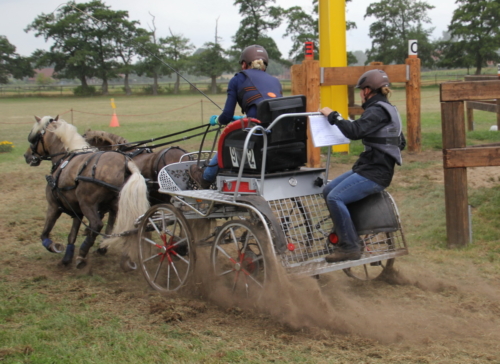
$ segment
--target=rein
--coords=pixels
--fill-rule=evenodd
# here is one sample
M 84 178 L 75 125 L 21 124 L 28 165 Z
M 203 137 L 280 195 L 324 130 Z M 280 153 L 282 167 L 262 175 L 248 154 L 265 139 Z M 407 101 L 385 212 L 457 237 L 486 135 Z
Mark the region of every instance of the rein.
M 211 125 L 210 124 L 206 125 L 203 125 L 188 129 L 178 132 L 154 138 L 139 141 L 113 145 L 118 147 L 122 146 L 125 148 L 121 148 L 121 151 L 126 152 L 133 149 L 138 148 L 149 148 L 151 149 L 168 145 L 182 141 L 188 140 L 195 137 L 207 134 L 207 133 L 216 132 L 220 129 L 220 126 L 210 130 Z M 154 145 L 153 146 L 141 147 L 141 145 L 159 140 L 168 138 L 190 132 L 201 128 L 207 128 L 204 132 L 184 137 L 171 141 Z

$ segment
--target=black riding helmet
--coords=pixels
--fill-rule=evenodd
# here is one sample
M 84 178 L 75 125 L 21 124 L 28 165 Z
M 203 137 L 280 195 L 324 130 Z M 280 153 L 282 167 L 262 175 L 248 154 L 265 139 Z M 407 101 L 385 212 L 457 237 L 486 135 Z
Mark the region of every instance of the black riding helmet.
M 374 91 L 375 91 L 383 87 L 388 87 L 390 83 L 389 79 L 386 73 L 382 70 L 377 69 L 373 69 L 366 72 L 360 77 L 355 87 L 358 88 L 363 89 L 367 87 Z
M 247 47 L 242 51 L 242 52 L 240 56 L 239 63 L 246 62 L 247 65 L 250 65 L 254 60 L 258 60 L 259 59 L 263 61 L 267 68 L 268 64 L 268 55 L 266 50 L 262 46 L 258 45 L 252 45 Z

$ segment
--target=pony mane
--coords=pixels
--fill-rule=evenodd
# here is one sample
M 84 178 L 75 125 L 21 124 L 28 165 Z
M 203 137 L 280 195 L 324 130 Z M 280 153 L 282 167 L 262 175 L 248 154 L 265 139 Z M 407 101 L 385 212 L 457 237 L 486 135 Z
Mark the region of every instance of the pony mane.
M 78 132 L 76 127 L 59 118 L 54 118 L 50 116 L 45 116 L 36 122 L 31 131 L 28 139 L 44 130 L 48 132 L 53 132 L 61 141 L 67 151 L 73 151 L 83 149 L 90 149 L 92 148 Z
M 61 119 L 58 120 L 51 123 L 51 125 L 54 125 L 54 129 L 52 130 L 56 136 L 58 136 L 68 152 L 72 151 L 84 149 L 93 149 L 78 132 L 76 127 L 72 125 Z
M 101 150 L 120 150 L 120 144 L 127 144 L 128 140 L 118 135 L 103 131 L 96 131 L 88 129 L 86 133 L 82 135 L 85 139 L 87 143 L 100 149 Z

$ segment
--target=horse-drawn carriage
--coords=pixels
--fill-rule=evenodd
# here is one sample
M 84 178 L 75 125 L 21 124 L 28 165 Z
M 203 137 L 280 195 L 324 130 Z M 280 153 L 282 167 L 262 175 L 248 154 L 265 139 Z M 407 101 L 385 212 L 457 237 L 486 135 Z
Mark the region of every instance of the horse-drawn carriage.
M 226 282 L 233 291 L 242 291 L 248 294 L 262 289 L 272 274 L 271 266 L 281 265 L 288 274 L 315 276 L 340 269 L 353 278 L 369 280 L 391 271 L 395 258 L 408 253 L 395 202 L 387 192 L 372 195 L 348 206 L 357 230 L 363 242 L 363 253 L 361 259 L 327 264 L 324 258 L 335 250 L 334 227 L 322 194 L 323 186 L 328 182 L 328 168 L 306 168 L 307 154 L 307 118 L 320 113 L 305 113 L 305 96 L 293 96 L 263 101 L 259 105 L 256 119 L 241 119 L 226 126 L 218 139 L 217 153 L 220 170 L 216 182 L 210 189 L 202 190 L 196 188 L 189 176 L 189 168 L 194 164 L 208 162 L 214 151 L 203 151 L 203 141 L 199 152 L 179 155 L 174 163 L 169 163 L 159 171 L 155 190 L 166 197 L 167 203 L 154 203 L 144 214 L 132 216 L 135 220 L 135 229 L 124 231 L 122 235 L 133 234 L 135 238 L 133 248 L 137 254 L 136 261 L 149 284 L 158 291 L 175 291 L 186 285 L 192 275 L 196 259 L 196 250 L 210 246 L 210 265 L 214 274 Z M 46 151 L 45 133 L 32 131 L 31 140 L 33 153 L 57 156 L 54 152 Z M 47 223 L 41 238 L 48 250 L 60 252 L 60 247 L 51 247 L 48 235 L 55 221 Z M 56 164 L 53 160 L 53 174 L 59 179 L 65 174 L 65 157 L 61 157 Z M 86 167 L 82 167 L 74 180 L 96 183 L 96 178 L 81 175 Z M 67 245 L 73 245 L 80 223 L 75 222 Z M 102 227 L 102 222 L 91 225 L 91 238 L 95 237 Z M 134 175 L 137 171 L 130 161 L 122 172 Z M 56 197 L 52 221 L 61 214 Z M 72 212 L 80 221 L 85 212 L 76 207 Z M 94 214 L 105 212 L 96 204 Z M 123 214 L 130 213 L 120 205 L 118 212 Z M 110 201 L 115 208 L 121 198 Z M 329 150 L 326 165 L 329 166 L 331 155 Z M 71 261 L 67 251 L 64 261 Z M 87 244 L 85 255 L 94 240 Z M 120 183 L 128 184 L 121 178 Z M 51 194 L 49 185 L 47 195 Z
M 196 160 L 173 163 L 164 167 L 158 175 L 159 192 L 170 196 L 170 204 L 153 205 L 138 221 L 139 264 L 146 279 L 153 288 L 162 291 L 177 290 L 188 282 L 196 260 L 196 248 L 211 245 L 210 264 L 214 273 L 234 290 L 253 291 L 263 288 L 271 273 L 270 266 L 280 264 L 289 274 L 314 276 L 331 271 L 342 270 L 350 276 L 364 280 L 373 279 L 392 269 L 395 258 L 408 253 L 395 202 L 387 192 L 373 195 L 349 206 L 356 228 L 363 242 L 363 254 L 361 260 L 327 263 L 324 257 L 334 251 L 336 241 L 331 238 L 334 227 L 321 191 L 328 180 L 328 169 L 303 167 L 307 160 L 307 118 L 318 113 L 306 113 L 304 96 L 292 96 L 278 99 L 266 100 L 259 104 L 257 119 L 242 119 L 226 126 L 219 139 L 217 151 L 220 170 L 214 187 L 206 190 L 190 189 L 189 168 L 194 163 L 202 163 L 209 160 L 210 152 L 198 152 Z M 211 231 L 205 236 L 196 240 L 193 234 L 193 228 L 211 226 Z M 329 150 L 327 167 L 330 159 Z

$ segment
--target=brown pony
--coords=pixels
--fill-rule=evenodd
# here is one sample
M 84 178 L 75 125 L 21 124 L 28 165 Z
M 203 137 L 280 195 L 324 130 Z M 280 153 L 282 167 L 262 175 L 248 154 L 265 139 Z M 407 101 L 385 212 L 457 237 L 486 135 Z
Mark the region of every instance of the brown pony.
M 45 224 L 41 236 L 43 247 L 52 252 L 62 252 L 63 246 L 52 241 L 48 236 L 62 211 L 74 218 L 62 264 L 67 265 L 71 263 L 74 253 L 74 245 L 83 217 L 88 218 L 90 231 L 80 248 L 76 263 L 77 269 L 86 266 L 86 255 L 103 227 L 102 216 L 109 211 L 108 226 L 106 230 L 107 235 L 117 219 L 115 231 L 122 232 L 134 229 L 134 220 L 146 212 L 149 206 L 146 183 L 135 163 L 123 154 L 111 151 L 105 152 L 96 152 L 77 132 L 75 127 L 60 119 L 48 116 L 41 118 L 35 117 L 36 121 L 28 137 L 33 158 L 25 155 L 26 162 L 32 165 L 38 165 L 43 158 L 52 162 L 51 174 L 47 176 L 46 196 L 48 203 Z
M 95 131 L 89 130 L 83 136 L 90 145 L 101 150 L 113 150 L 120 151 L 127 154 L 139 168 L 143 176 L 147 181 L 148 186 L 150 203 L 155 204 L 169 202 L 169 196 L 158 192 L 158 185 L 157 183 L 158 175 L 162 168 L 172 163 L 182 162 L 191 160 L 187 151 L 179 147 L 170 147 L 156 150 L 152 147 L 138 147 L 125 151 L 128 143 L 127 140 L 115 134 L 103 131 Z

